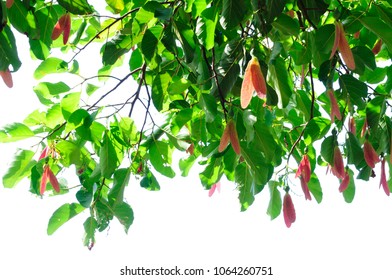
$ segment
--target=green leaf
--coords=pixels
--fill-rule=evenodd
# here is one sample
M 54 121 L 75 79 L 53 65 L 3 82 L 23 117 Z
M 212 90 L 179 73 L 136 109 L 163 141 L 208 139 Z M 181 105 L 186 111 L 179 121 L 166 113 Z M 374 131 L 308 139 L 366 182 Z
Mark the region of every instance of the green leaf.
M 130 169 L 126 168 L 121 168 L 123 169 L 119 169 L 114 172 L 114 179 L 113 186 L 109 191 L 108 196 L 108 200 L 110 205 L 115 208 L 115 207 L 123 202 L 124 198 L 124 191 L 126 186 L 128 185 L 131 173 L 130 174 Z
M 298 6 L 299 6 L 300 10 L 305 9 L 308 16 L 312 23 L 317 26 L 320 21 L 321 16 L 326 12 L 328 8 L 328 4 L 325 3 L 325 1 L 313 0 L 301 0 Z
M 239 190 L 239 199 L 241 206 L 241 211 L 247 210 L 249 206 L 253 204 L 254 200 L 254 196 L 261 191 L 264 187 L 264 185 L 260 185 L 255 182 L 251 169 L 247 168 L 246 164 L 242 163 L 237 166 L 235 172 L 235 181 L 237 182 Z
M 98 230 L 101 232 L 106 229 L 109 225 L 110 221 L 113 219 L 114 213 L 114 209 L 110 207 L 108 203 L 105 199 L 101 198 L 96 202 L 95 207 L 96 216 L 98 224 Z
M 20 68 L 21 64 L 21 63 L 18 57 L 17 47 L 15 42 L 15 38 L 9 26 L 5 25 L 2 32 L 0 32 L 0 71 L 4 71 L 4 70 L 8 69 L 10 64 L 12 65 L 14 71 L 16 71 Z
M 172 178 L 175 176 L 175 172 L 173 170 L 170 165 L 172 160 L 172 150 L 169 146 L 168 143 L 160 141 L 156 141 L 150 146 L 149 153 L 150 157 L 150 161 L 152 165 L 158 172 L 167 177 Z
M 329 163 L 329 164 L 333 166 L 334 153 L 335 143 L 336 140 L 334 136 L 327 136 L 329 137 L 325 138 L 321 145 L 321 154 L 325 161 Z
M 266 162 L 266 160 L 261 153 L 256 153 L 253 151 L 258 150 L 252 147 L 247 147 L 245 143 L 241 141 L 241 154 L 250 169 L 254 172 L 253 177 L 254 175 L 256 185 L 265 185 L 269 181 L 272 176 L 274 168 L 271 164 Z
M 74 92 L 76 93 L 71 93 L 67 95 L 62 99 L 60 104 L 62 113 L 65 120 L 66 120 L 70 117 L 72 113 L 78 109 L 79 105 L 80 98 L 81 94 L 80 92 Z
M 51 217 L 49 221 L 47 229 L 47 233 L 48 235 L 52 235 L 57 229 L 67 222 L 72 218 L 83 211 L 85 208 L 79 204 L 77 203 L 68 203 L 64 204 L 55 211 Z
M 89 113 L 86 110 L 82 109 L 77 109 L 77 110 L 71 113 L 68 118 L 65 130 L 67 133 L 78 128 L 82 126 L 87 122 L 91 121 L 91 117 Z
M 313 173 L 309 182 L 308 181 L 308 186 L 309 190 L 315 198 L 317 202 L 317 203 L 321 203 L 323 196 L 323 194 L 321 186 L 319 181 L 316 175 Z
M 364 108 L 365 104 L 363 98 L 367 97 L 367 85 L 364 83 L 353 77 L 352 75 L 344 74 L 339 77 L 339 83 L 341 88 L 343 92 L 344 93 L 348 94 L 349 97 L 351 102 L 356 105 L 361 109 Z
M 164 20 L 169 21 L 172 16 L 173 12 L 173 10 L 172 8 L 168 8 L 160 7 L 156 9 L 154 13 L 154 17 L 160 19 L 160 20 Z
M 67 72 L 68 68 L 68 64 L 65 61 L 58 58 L 52 57 L 50 57 L 45 60 L 41 62 L 41 63 L 37 68 L 34 73 L 34 78 L 38 80 L 43 78 L 44 77 L 49 74 L 62 73 Z
M 94 92 L 100 88 L 100 87 L 93 84 L 87 83 L 86 90 L 87 95 L 91 96 Z
M 350 180 L 347 189 L 343 192 L 343 196 L 346 203 L 351 203 L 353 200 L 355 196 L 355 183 L 353 175 L 354 175 L 353 170 L 352 172 L 349 168 L 348 173 L 349 171 Z
M 180 42 L 183 48 L 183 50 L 185 57 L 187 63 L 189 63 L 193 60 L 195 51 L 195 35 L 192 29 L 186 24 L 181 21 L 175 21 L 173 26 L 176 36 Z
M 208 122 L 213 122 L 217 114 L 217 105 L 216 100 L 212 95 L 206 94 L 201 94 L 200 97 L 200 104 L 206 115 L 206 121 Z
M 111 140 L 108 135 L 108 132 L 105 132 L 99 154 L 100 159 L 100 163 L 101 175 L 104 177 L 109 179 L 117 168 L 119 164 L 117 154 L 114 146 Z
M 329 130 L 330 128 L 330 120 L 322 117 L 315 117 L 308 122 L 305 128 L 304 135 L 304 141 L 306 145 L 309 145 L 325 136 Z
M 383 21 L 378 17 L 370 17 L 364 16 L 359 18 L 359 20 L 367 29 L 371 31 L 375 34 L 380 38 L 381 38 L 384 44 L 386 44 L 387 48 L 388 48 L 389 52 L 392 52 L 392 31 L 390 27 Z
M 114 208 L 114 214 L 115 216 L 124 227 L 125 232 L 128 233 L 129 228 L 132 224 L 134 219 L 134 214 L 132 209 L 130 205 L 125 202 L 121 202 L 123 203 L 116 204 L 116 205 Z
M 84 230 L 85 230 L 85 234 L 83 240 L 83 242 L 84 246 L 88 246 L 88 248 L 92 248 L 93 245 L 94 247 L 95 239 L 95 232 L 98 227 L 98 224 L 95 218 L 90 216 L 86 220 L 83 224 Z
M 142 67 L 143 63 L 143 57 L 140 49 L 136 49 L 133 51 L 132 52 L 129 62 L 130 71 L 134 71 L 134 70 L 139 68 Z
M 122 0 L 106 0 L 106 3 L 112 8 L 115 13 L 119 13 L 125 8 L 124 1 Z
M 79 147 L 74 143 L 70 141 L 66 140 L 65 140 L 58 142 L 56 145 L 56 149 L 60 155 L 60 162 L 66 167 L 68 167 L 73 164 L 78 165 L 80 165 L 81 161 L 81 151 Z
M 129 145 L 134 145 L 139 140 L 138 131 L 138 130 L 133 120 L 128 117 L 122 117 L 119 123 L 119 127 L 122 135 L 122 139 Z
M 282 32 L 285 35 L 298 36 L 300 31 L 300 27 L 298 21 L 293 19 L 288 15 L 281 13 L 272 24 L 275 28 Z
M 83 207 L 88 208 L 90 207 L 93 197 L 93 194 L 92 190 L 87 190 L 87 189 L 83 187 L 76 193 L 76 197 L 78 201 Z
M 367 165 L 364 159 L 364 153 L 358 140 L 356 136 L 349 132 L 348 133 L 348 137 L 346 141 L 347 153 L 347 160 L 348 164 L 354 164 L 358 169 L 363 167 Z
M 167 90 L 170 95 L 180 95 L 184 93 L 189 87 L 192 83 L 188 80 L 184 78 L 182 78 L 172 82 L 169 86 Z
M 22 123 L 14 123 L 6 125 L 3 129 L 0 130 L 0 143 L 5 143 L 18 141 L 29 138 L 35 135 L 33 131 L 30 130 L 30 128 Z
M 52 99 L 62 93 L 68 92 L 71 89 L 68 85 L 63 82 L 52 83 L 48 82 L 42 82 L 37 85 L 33 87 L 33 89 L 41 103 L 45 105 L 49 105 L 53 104 L 53 103 Z
M 164 102 L 167 97 L 167 94 L 168 88 L 172 78 L 170 74 L 168 73 L 164 73 L 162 74 L 158 74 L 155 78 L 152 85 L 152 97 L 154 105 L 158 111 L 162 111 L 164 109 L 163 106 Z
M 244 16 L 246 13 L 246 9 L 247 5 L 245 4 L 245 0 L 223 0 L 223 4 L 221 17 L 220 22 L 223 28 L 229 30 L 230 30 L 236 27 L 244 20 Z
M 148 171 L 147 173 L 140 182 L 140 186 L 150 191 L 156 191 L 160 190 L 160 186 L 159 183 L 156 178 L 151 171 Z
M 260 121 L 257 121 L 254 126 L 255 132 L 253 143 L 255 149 L 263 154 L 267 162 L 272 162 L 279 166 L 281 160 L 281 153 L 282 151 L 280 145 L 277 144 L 273 136 L 269 127 Z
M 277 16 L 281 14 L 285 6 L 286 2 L 285 0 L 267 0 L 266 3 L 266 10 L 264 14 L 265 14 L 267 24 L 268 23 L 272 23 Z
M 88 4 L 87 0 L 58 0 L 58 3 L 68 11 L 74 14 L 80 15 L 84 15 L 93 13 L 93 11 L 92 7 Z
M 270 192 L 270 199 L 267 211 L 267 214 L 271 217 L 271 221 L 272 220 L 279 216 L 281 212 L 282 206 L 282 201 L 281 194 L 278 188 L 279 187 L 278 182 L 274 181 L 270 181 L 268 184 Z
M 204 46 L 206 50 L 209 50 L 213 48 L 215 43 L 215 30 L 218 19 L 218 14 L 216 13 L 216 9 L 213 5 L 213 7 L 208 8 L 202 12 L 200 17 L 198 18 L 196 28 L 196 33 L 197 37 L 199 40 L 200 44 Z
M 284 108 L 288 105 L 290 98 L 293 93 L 293 82 L 291 78 L 288 74 L 286 66 L 284 61 L 281 57 L 277 57 L 274 64 L 270 64 L 267 78 L 270 84 L 275 90 L 278 95 L 279 99 L 278 105 L 280 108 Z
M 289 51 L 289 53 L 293 58 L 296 65 L 301 65 L 306 64 L 310 62 L 312 58 L 312 51 L 310 47 L 309 46 L 305 47 L 299 43 L 295 41 Z
M 31 168 L 37 163 L 33 160 L 34 152 L 26 150 L 18 150 L 6 173 L 4 174 L 3 179 L 3 186 L 6 188 L 12 188 L 16 186 L 22 179 L 30 175 Z
M 60 104 L 57 103 L 48 109 L 46 116 L 45 126 L 46 126 L 49 128 L 53 129 L 57 126 L 63 123 L 64 121 L 63 114 L 62 116 L 61 108 Z
M 210 189 L 210 187 L 214 184 L 218 182 L 223 174 L 223 170 L 222 159 L 221 157 L 217 158 L 214 157 L 209 160 L 207 165 L 203 172 L 202 171 L 199 175 L 202 184 L 206 189 Z
M 316 32 L 315 37 L 315 48 L 316 46 L 318 52 L 326 53 L 331 54 L 331 53 L 335 38 L 335 25 L 333 24 L 322 25 Z
M 15 1 L 11 8 L 7 10 L 7 14 L 10 21 L 13 27 L 21 33 L 27 35 L 31 38 L 37 38 L 38 36 L 37 24 L 36 20 L 32 11 L 28 11 L 25 5 L 20 1 Z
M 368 125 L 373 133 L 377 132 L 379 126 L 380 118 L 384 115 L 385 111 L 386 101 L 384 96 L 377 96 L 369 102 L 367 102 L 366 109 L 366 118 Z
M 101 51 L 102 57 L 102 61 L 103 65 L 112 65 L 116 63 L 118 59 L 131 50 L 133 44 L 131 36 L 127 35 L 119 34 L 114 38 L 110 41 L 103 45 Z
M 365 71 L 365 67 L 367 67 L 372 70 L 376 69 L 377 65 L 376 66 L 375 56 L 369 48 L 362 46 L 357 46 L 351 49 L 354 57 L 356 67 L 355 70 L 357 73 L 361 74 Z
M 154 57 L 156 54 L 159 41 L 160 40 L 163 29 L 161 26 L 157 25 L 153 27 L 146 30 L 141 43 L 141 50 L 143 54 L 147 61 L 151 61 Z

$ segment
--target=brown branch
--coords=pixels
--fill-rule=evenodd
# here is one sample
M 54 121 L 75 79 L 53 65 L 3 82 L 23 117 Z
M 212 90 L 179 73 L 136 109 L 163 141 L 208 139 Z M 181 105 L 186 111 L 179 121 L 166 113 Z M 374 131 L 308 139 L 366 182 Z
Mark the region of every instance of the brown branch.
M 134 93 L 135 98 L 134 99 L 131 103 L 131 108 L 129 113 L 128 116 L 131 117 L 134 107 L 134 106 L 136 102 L 139 98 L 140 91 L 142 86 L 145 81 L 145 74 L 147 65 L 148 64 L 144 63 L 141 68 L 140 79 L 138 87 L 135 94 Z
M 317 30 L 317 26 L 313 23 L 309 16 L 307 12 L 308 8 L 306 7 L 305 6 L 302 0 L 299 0 L 297 3 L 299 8 L 302 12 L 305 18 L 314 29 Z
M 131 76 L 138 71 L 142 70 L 140 69 L 142 68 L 138 68 L 134 70 L 127 74 L 124 78 L 120 79 L 118 83 L 110 90 L 99 98 L 95 103 L 90 106 L 87 110 L 91 110 L 94 107 L 101 101 L 105 98 L 111 93 L 114 91 L 124 82 Z
M 310 61 L 309 66 L 309 71 L 311 83 L 311 87 L 312 93 L 311 98 L 311 102 L 310 117 L 309 121 L 313 119 L 314 115 L 315 97 L 315 92 L 313 76 L 312 71 L 312 64 Z
M 226 121 L 227 119 L 227 114 L 228 112 L 225 106 L 225 103 L 226 101 L 221 88 L 220 85 L 217 72 L 215 66 L 215 50 L 216 49 L 212 48 L 212 58 L 211 69 L 213 73 L 213 77 L 215 81 L 217 88 L 220 100 L 221 105 L 224 113 L 225 119 Z

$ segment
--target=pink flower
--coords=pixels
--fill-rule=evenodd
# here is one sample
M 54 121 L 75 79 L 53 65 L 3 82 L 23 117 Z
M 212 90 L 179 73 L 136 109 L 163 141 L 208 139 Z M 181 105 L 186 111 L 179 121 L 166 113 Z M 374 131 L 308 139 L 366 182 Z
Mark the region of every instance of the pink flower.
M 331 111 L 330 114 L 331 122 L 333 123 L 335 119 L 335 117 L 339 120 L 341 120 L 342 119 L 339 107 L 335 97 L 333 89 L 328 89 L 327 92 L 327 94 L 330 100 Z
M 378 155 L 371 144 L 367 139 L 364 144 L 364 154 L 365 160 L 369 167 L 374 168 L 376 163 L 377 163 L 380 161 Z
M 350 181 L 350 177 L 348 172 L 345 172 L 345 175 L 343 179 L 340 184 L 339 189 L 340 192 L 344 192 L 348 187 Z
M 342 179 L 345 177 L 345 170 L 342 156 L 340 150 L 338 146 L 335 146 L 334 151 L 334 164 L 331 168 L 332 173 L 337 177 L 337 178 Z
M 295 210 L 291 197 L 289 193 L 286 193 L 284 197 L 283 204 L 283 214 L 285 223 L 288 228 L 290 228 L 292 223 L 294 223 L 296 219 L 296 214 Z
M 220 192 L 220 186 L 221 188 L 220 182 L 216 182 L 218 183 L 213 184 L 209 191 L 208 195 L 210 196 L 208 197 L 211 197 L 217 189 L 218 192 Z
M 391 195 L 390 194 L 390 192 L 388 184 L 386 179 L 385 164 L 385 157 L 381 162 L 381 174 L 380 183 L 380 187 L 382 186 L 387 196 Z

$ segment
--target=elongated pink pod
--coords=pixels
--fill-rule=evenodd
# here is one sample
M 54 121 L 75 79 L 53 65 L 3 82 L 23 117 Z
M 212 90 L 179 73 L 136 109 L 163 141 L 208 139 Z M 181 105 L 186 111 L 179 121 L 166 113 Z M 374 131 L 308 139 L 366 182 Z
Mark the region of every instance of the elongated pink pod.
M 340 184 L 339 189 L 340 193 L 341 192 L 345 191 L 348 187 L 350 181 L 350 177 L 348 172 L 346 172 L 344 177 Z
M 334 175 L 340 179 L 343 179 L 345 175 L 345 170 L 342 156 L 340 150 L 338 146 L 335 146 L 334 151 L 334 164 L 332 168 L 332 171 Z
M 53 173 L 51 169 L 49 167 L 48 169 L 48 174 L 49 180 L 54 190 L 58 193 L 60 192 L 60 188 L 59 183 L 56 177 Z
M 364 152 L 364 156 L 365 160 L 369 167 L 374 168 L 375 168 L 375 164 L 379 162 L 379 157 L 378 155 L 371 144 L 367 139 L 364 144 L 364 149 L 363 147 Z
M 47 165 L 45 165 L 43 174 L 41 179 L 40 186 L 40 194 L 43 195 L 46 189 L 47 182 L 49 178 L 49 166 Z
M 7 69 L 3 71 L 0 71 L 0 75 L 2 78 L 5 84 L 8 88 L 12 88 L 13 86 L 13 81 L 11 73 L 9 70 L 10 69 Z
M 290 228 L 293 222 L 294 223 L 296 220 L 296 214 L 293 202 L 289 193 L 286 193 L 283 200 L 283 214 L 285 223 L 288 228 Z
M 386 177 L 385 166 L 385 157 L 381 162 L 381 170 L 380 183 L 380 187 L 382 186 L 384 191 L 388 197 L 390 195 L 390 191 Z

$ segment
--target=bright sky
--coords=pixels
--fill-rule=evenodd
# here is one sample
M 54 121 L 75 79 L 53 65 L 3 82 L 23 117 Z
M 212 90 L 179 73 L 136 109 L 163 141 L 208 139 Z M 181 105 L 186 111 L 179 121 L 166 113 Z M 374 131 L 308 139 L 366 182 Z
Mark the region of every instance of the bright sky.
M 187 179 L 179 176 L 174 179 L 159 178 L 162 188 L 161 192 L 149 192 L 141 188 L 138 182 L 132 181 L 126 191 L 126 198 L 133 208 L 135 215 L 135 220 L 127 236 L 118 221 L 113 221 L 109 230 L 96 235 L 97 243 L 91 252 L 82 245 L 83 231 L 82 224 L 88 215 L 87 210 L 62 227 L 52 236 L 47 236 L 46 231 L 48 221 L 53 212 L 65 202 L 76 202 L 75 191 L 63 196 L 39 198 L 28 193 L 29 184 L 26 180 L 13 189 L 0 188 L 0 219 L 2 223 L 0 234 L 0 279 L 114 279 L 173 279 L 173 277 L 142 277 L 120 276 L 120 270 L 126 266 L 133 268 L 171 268 L 176 265 L 182 268 L 202 268 L 211 272 L 207 276 L 183 278 L 178 275 L 178 279 L 223 279 L 212 274 L 213 267 L 256 266 L 272 267 L 273 276 L 264 276 L 269 279 L 391 279 L 390 263 L 392 227 L 392 202 L 378 186 L 379 177 L 368 182 L 357 184 L 356 196 L 352 204 L 346 204 L 338 190 L 339 183 L 334 176 L 320 177 L 324 193 L 323 202 L 319 206 L 314 199 L 310 202 L 305 200 L 300 190 L 299 181 L 292 195 L 298 219 L 289 230 L 285 227 L 282 216 L 271 222 L 266 213 L 269 197 L 268 188 L 257 196 L 254 204 L 246 212 L 241 213 L 234 184 L 222 182 L 222 191 L 210 198 L 199 182 L 198 175 L 195 171 Z M 40 105 L 31 88 L 38 82 L 31 77 L 35 67 L 25 60 L 28 54 L 24 53 L 22 57 L 24 63 L 20 71 L 13 74 L 14 89 L 7 89 L 0 80 L 0 126 L 15 121 L 19 121 Z M 14 144 L 0 144 L 0 176 L 4 174 L 17 146 L 29 147 L 30 143 L 22 142 Z M 240 279 L 259 279 L 263 276 L 244 276 Z M 376 168 L 376 174 L 381 173 L 379 164 Z

